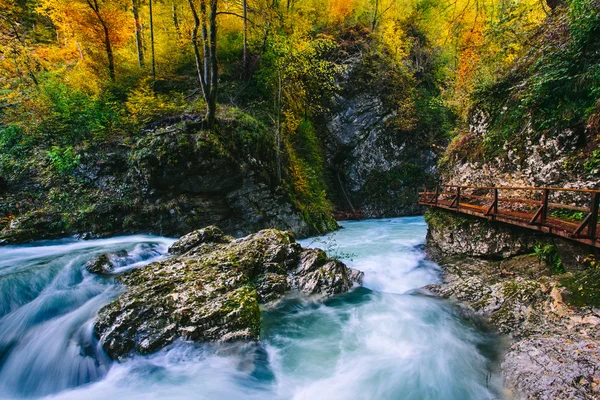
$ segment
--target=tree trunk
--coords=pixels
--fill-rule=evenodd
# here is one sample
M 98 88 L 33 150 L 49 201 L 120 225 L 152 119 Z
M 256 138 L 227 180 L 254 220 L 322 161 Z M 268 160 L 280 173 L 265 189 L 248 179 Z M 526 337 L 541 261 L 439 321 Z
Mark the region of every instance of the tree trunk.
M 141 25 L 139 15 L 139 0 L 132 0 L 132 11 L 134 19 L 135 34 L 137 53 L 139 67 L 144 68 L 144 62 L 143 43 L 142 38 Z
M 178 39 L 182 38 L 181 37 L 181 32 L 179 22 L 179 18 L 177 14 L 177 8 L 175 3 L 173 0 L 172 5 L 172 17 L 173 23 Z
M 97 0 L 87 0 L 87 3 L 94 12 L 103 29 L 104 34 L 104 38 L 105 50 L 107 55 L 108 63 L 109 75 L 111 80 L 114 81 L 116 76 L 115 71 L 114 55 L 110 38 L 110 33 L 107 25 L 100 13 L 99 5 Z
M 196 63 L 198 77 L 203 95 L 207 106 L 207 110 L 205 121 L 209 129 L 213 127 L 216 120 L 217 94 L 218 86 L 217 38 L 217 12 L 218 0 L 211 0 L 207 8 L 207 0 L 200 0 L 200 13 L 197 12 L 193 0 L 187 0 L 194 19 L 194 26 L 192 30 L 192 42 Z M 201 56 L 198 44 L 198 31 L 200 28 L 202 32 L 203 52 Z
M 281 156 L 281 118 L 282 96 L 282 78 L 281 69 L 278 72 L 278 83 L 277 106 L 277 128 L 276 136 L 277 146 L 276 161 L 277 167 L 277 183 L 280 184 L 282 179 Z
M 149 0 L 149 13 L 150 25 L 151 47 L 151 72 L 153 80 L 157 79 L 156 78 L 155 52 L 154 34 L 153 15 L 153 0 Z
M 372 31 L 374 31 L 377 25 L 378 15 L 379 9 L 378 11 L 379 5 L 379 0 L 375 0 L 375 4 L 373 17 L 372 24 Z
M 200 25 L 200 21 L 199 17 L 192 0 L 187 0 L 190 7 L 194 21 L 194 26 L 192 30 L 191 42 L 193 46 L 198 78 L 203 96 L 206 102 L 208 103 L 208 100 L 206 96 L 206 92 L 204 76 L 202 59 L 198 45 L 198 32 Z
M 209 39 L 210 37 L 208 58 L 205 62 L 210 65 L 210 86 L 207 106 L 208 110 L 207 115 L 207 121 L 209 129 L 213 127 L 216 119 L 217 91 L 218 87 L 218 76 L 217 47 L 217 20 L 216 22 L 218 0 L 211 0 L 210 4 L 209 25 Z
M 248 78 L 248 65 L 249 67 L 248 58 L 248 31 L 247 8 L 247 0 L 243 0 L 243 24 L 244 22 L 243 29 L 243 77 L 244 79 Z

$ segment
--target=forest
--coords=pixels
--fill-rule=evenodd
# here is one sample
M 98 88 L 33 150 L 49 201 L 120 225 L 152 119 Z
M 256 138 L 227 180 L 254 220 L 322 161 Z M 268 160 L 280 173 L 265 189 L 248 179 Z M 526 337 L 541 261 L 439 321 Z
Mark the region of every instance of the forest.
M 374 88 L 389 111 L 384 123 L 391 133 L 432 153 L 442 164 L 454 157 L 488 157 L 502 150 L 505 142 L 518 141 L 521 121 L 529 115 L 538 132 L 564 127 L 576 129 L 598 120 L 598 6 L 591 0 L 574 0 L 563 3 L 534 0 L 512 1 L 355 0 L 225 1 L 114 1 L 2 0 L 0 15 L 0 147 L 2 187 L 20 195 L 1 205 L 6 225 L 17 215 L 45 207 L 69 215 L 62 230 L 103 195 L 89 186 L 77 171 L 92 155 L 125 146 L 148 149 L 148 131 L 170 124 L 195 121 L 192 129 L 227 150 L 269 160 L 269 185 L 281 187 L 318 233 L 329 229 L 332 210 L 362 208 L 352 203 L 369 202 L 339 189 L 335 174 L 335 157 L 326 151 L 327 134 L 324 130 L 337 97 Z M 412 188 L 436 179 L 417 162 L 368 180 L 366 186 L 371 197 L 382 191 L 382 185 L 397 185 L 399 179 Z M 469 130 L 475 108 L 493 114 L 491 132 L 485 139 L 473 137 Z M 589 168 L 598 164 L 598 153 L 587 143 L 582 146 Z M 110 202 L 134 203 L 123 193 L 112 193 Z M 554 56 L 558 47 L 567 49 L 563 59 Z M 351 74 L 351 86 L 339 83 Z M 380 214 L 401 214 L 405 211 L 389 210 Z M 507 100 L 506 111 L 497 108 Z M 559 102 L 558 113 L 552 106 Z

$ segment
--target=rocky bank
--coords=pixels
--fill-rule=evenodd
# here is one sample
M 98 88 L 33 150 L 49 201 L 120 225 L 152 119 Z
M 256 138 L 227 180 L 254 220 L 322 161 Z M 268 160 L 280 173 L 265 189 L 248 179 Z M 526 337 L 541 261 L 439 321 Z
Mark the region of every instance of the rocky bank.
M 528 232 L 436 210 L 428 216 L 429 230 L 427 242 L 428 252 L 443 268 L 443 282 L 430 288 L 433 292 L 456 301 L 466 313 L 483 318 L 508 338 L 508 347 L 501 365 L 509 398 L 526 399 L 596 399 L 600 397 L 600 309 L 593 305 L 573 306 L 573 301 L 583 286 L 565 284 L 585 269 L 582 260 L 587 251 L 565 241 L 559 245 L 565 271 L 556 272 L 532 252 L 536 246 L 540 246 L 540 240 L 555 241 L 560 240 L 544 237 L 537 237 Z
M 258 340 L 260 333 L 260 305 L 279 299 L 291 291 L 325 297 L 348 291 L 362 280 L 362 272 L 346 267 L 341 261 L 328 258 L 322 250 L 302 249 L 291 233 L 274 230 L 264 230 L 240 239 L 235 239 L 213 226 L 188 234 L 173 244 L 169 250 L 173 257 L 121 275 L 116 279 L 126 286 L 124 293 L 100 311 L 95 326 L 95 332 L 109 357 L 120 359 L 132 353 L 147 354 L 166 346 L 179 338 L 194 341 Z M 107 262 L 108 258 L 104 257 L 99 264 Z

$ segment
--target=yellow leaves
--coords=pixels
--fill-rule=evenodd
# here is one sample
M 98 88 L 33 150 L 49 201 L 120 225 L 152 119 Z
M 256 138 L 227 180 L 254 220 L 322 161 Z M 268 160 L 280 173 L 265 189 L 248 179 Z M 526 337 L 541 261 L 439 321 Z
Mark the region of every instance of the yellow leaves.
M 146 123 L 154 119 L 178 113 L 183 111 L 187 108 L 187 104 L 182 94 L 176 95 L 174 94 L 170 95 L 158 94 L 153 91 L 148 83 L 144 82 L 136 89 L 131 92 L 125 105 L 135 121 L 139 123 Z
M 390 55 L 399 63 L 408 55 L 409 49 L 409 44 L 406 40 L 406 34 L 400 25 L 399 20 L 385 19 L 380 25 L 379 29 L 382 39 L 382 41 Z
M 329 6 L 329 14 L 330 22 L 340 22 L 344 20 L 352 13 L 354 5 L 354 0 L 331 0 Z

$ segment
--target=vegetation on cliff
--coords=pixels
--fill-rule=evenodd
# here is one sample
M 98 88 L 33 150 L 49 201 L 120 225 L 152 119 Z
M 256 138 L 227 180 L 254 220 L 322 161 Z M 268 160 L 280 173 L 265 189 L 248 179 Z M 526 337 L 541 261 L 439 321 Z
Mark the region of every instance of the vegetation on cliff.
M 494 72 L 478 79 L 470 95 L 468 106 L 464 109 L 465 115 L 446 154 L 446 160 L 490 161 L 505 158 L 509 152 L 515 152 L 524 159 L 531 155 L 531 146 L 544 138 L 548 140 L 557 139 L 558 146 L 566 146 L 570 153 L 563 166 L 566 170 L 579 170 L 583 173 L 598 171 L 600 104 L 598 100 L 600 93 L 600 4 L 594 0 L 569 0 L 559 7 L 538 25 L 523 25 L 513 33 L 521 39 L 521 49 L 513 61 L 497 68 Z M 482 51 L 489 52 L 489 47 L 484 47 Z

